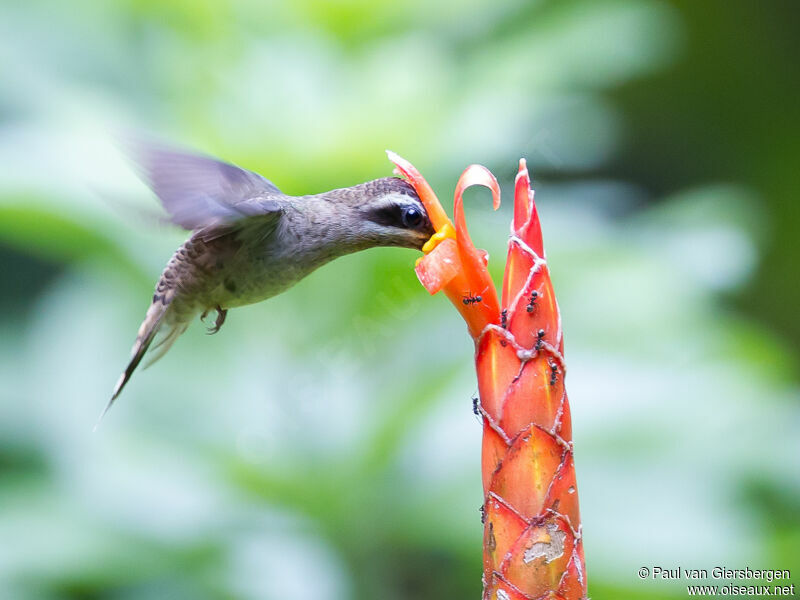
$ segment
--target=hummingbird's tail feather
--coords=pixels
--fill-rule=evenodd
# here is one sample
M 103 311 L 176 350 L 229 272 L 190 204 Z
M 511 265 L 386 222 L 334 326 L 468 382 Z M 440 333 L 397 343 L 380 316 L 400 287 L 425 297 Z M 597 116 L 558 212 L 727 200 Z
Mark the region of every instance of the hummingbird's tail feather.
M 131 352 L 131 359 L 116 384 L 111 397 L 101 415 L 95 428 L 106 414 L 122 391 L 154 340 L 162 325 L 163 319 L 169 306 L 157 298 L 151 305 L 141 325 Z M 168 338 L 172 336 L 176 328 L 182 331 L 186 326 L 172 328 L 167 337 Z M 166 351 L 159 352 L 159 357 Z M 174 339 L 166 346 L 171 345 Z
M 152 348 L 155 352 L 150 354 L 147 360 L 143 366 L 143 370 L 147 368 L 164 356 L 181 334 L 184 333 L 188 326 L 187 322 L 186 323 L 178 324 L 172 326 L 165 336 L 152 346 Z

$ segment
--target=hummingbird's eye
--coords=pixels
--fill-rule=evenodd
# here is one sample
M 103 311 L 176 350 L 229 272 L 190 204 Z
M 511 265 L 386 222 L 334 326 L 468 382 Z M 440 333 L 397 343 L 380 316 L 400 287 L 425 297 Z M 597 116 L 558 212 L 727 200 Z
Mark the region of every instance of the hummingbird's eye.
M 418 209 L 414 207 L 409 207 L 404 209 L 402 216 L 403 225 L 408 228 L 416 228 L 421 224 L 423 220 L 423 216 L 422 212 Z

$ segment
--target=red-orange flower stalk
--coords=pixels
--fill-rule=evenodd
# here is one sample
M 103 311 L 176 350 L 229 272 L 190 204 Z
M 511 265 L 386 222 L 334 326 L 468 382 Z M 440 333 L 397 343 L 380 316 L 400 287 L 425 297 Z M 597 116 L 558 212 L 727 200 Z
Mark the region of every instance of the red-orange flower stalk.
M 477 409 L 483 421 L 482 459 L 484 540 L 484 600 L 578 600 L 588 596 L 574 464 L 569 406 L 564 386 L 565 368 L 560 316 L 544 253 L 539 220 L 525 160 L 521 160 L 515 183 L 515 202 L 501 302 L 487 270 L 487 254 L 475 248 L 469 236 L 464 217 L 462 195 L 467 186 L 482 185 L 492 189 L 495 210 L 500 204 L 500 189 L 493 175 L 486 168 L 474 164 L 466 169 L 456 185 L 453 226 L 427 182 L 409 162 L 390 152 L 391 160 L 416 189 L 437 232 L 423 250 L 427 253 L 415 266 L 420 281 L 431 294 L 443 290 L 465 320 L 475 344 L 475 359 L 480 397 Z

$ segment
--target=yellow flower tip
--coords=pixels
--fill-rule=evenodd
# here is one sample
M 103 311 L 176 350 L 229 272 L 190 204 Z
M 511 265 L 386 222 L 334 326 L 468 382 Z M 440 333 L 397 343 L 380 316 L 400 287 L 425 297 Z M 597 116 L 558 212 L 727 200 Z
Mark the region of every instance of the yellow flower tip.
M 430 238 L 422 247 L 422 251 L 427 254 L 434 250 L 438 245 L 440 243 L 446 239 L 456 239 L 456 233 L 453 225 L 449 222 L 447 222 L 437 231 Z

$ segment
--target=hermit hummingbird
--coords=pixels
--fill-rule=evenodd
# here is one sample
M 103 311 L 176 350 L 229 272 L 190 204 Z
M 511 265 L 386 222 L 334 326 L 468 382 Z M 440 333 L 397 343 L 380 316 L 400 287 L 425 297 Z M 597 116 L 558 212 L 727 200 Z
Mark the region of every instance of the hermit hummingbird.
M 420 249 L 435 231 L 413 187 L 402 178 L 388 177 L 312 195 L 292 196 L 282 193 L 275 185 L 258 174 L 214 158 L 149 142 L 135 144 L 128 150 L 142 179 L 159 199 L 172 223 L 193 232 L 171 257 L 157 282 L 150 306 L 139 329 L 128 364 L 118 381 L 103 414 L 112 406 L 147 351 L 151 350 L 148 365 L 162 357 L 198 314 L 203 319 L 210 311 L 217 311 L 211 334 L 221 329 L 229 309 L 262 301 L 285 291 L 320 266 L 340 256 L 374 247 L 393 246 Z

